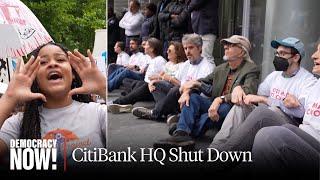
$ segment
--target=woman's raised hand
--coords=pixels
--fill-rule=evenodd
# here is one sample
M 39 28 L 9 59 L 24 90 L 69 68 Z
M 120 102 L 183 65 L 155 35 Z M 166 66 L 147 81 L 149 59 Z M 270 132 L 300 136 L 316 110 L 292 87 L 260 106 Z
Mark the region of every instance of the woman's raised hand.
M 89 59 L 88 61 L 86 57 L 76 50 L 72 53 L 69 51 L 68 53 L 71 65 L 73 67 L 80 77 L 82 81 L 82 86 L 78 88 L 72 89 L 69 93 L 70 97 L 71 96 L 75 94 L 96 94 L 106 99 L 106 79 L 104 75 L 100 72 L 90 51 L 91 50 L 87 50 L 87 54 Z
M 6 96 L 11 99 L 15 103 L 30 101 L 36 99 L 40 99 L 46 102 L 46 98 L 43 94 L 39 93 L 35 93 L 31 92 L 31 88 L 32 84 L 35 79 L 40 66 L 40 59 L 39 55 L 35 60 L 34 56 L 31 56 L 31 57 L 27 63 L 25 65 L 22 59 L 18 61 L 16 69 L 14 73 L 13 78 L 10 82 L 5 94 L 5 96 Z

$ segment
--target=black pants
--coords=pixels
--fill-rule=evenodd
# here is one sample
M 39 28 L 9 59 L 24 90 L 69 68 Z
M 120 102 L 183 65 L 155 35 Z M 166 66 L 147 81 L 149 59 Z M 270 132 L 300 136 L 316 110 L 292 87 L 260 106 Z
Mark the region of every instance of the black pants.
M 254 171 L 257 178 L 262 177 L 267 177 L 275 174 L 279 177 L 284 178 L 289 176 L 299 179 L 319 179 L 319 169 L 320 147 L 320 143 L 313 137 L 301 129 L 290 124 L 286 124 L 282 126 L 278 126 L 266 127 L 260 130 L 255 137 L 253 148 L 253 153 Z
M 161 119 L 161 118 L 166 116 L 170 114 L 175 114 L 179 112 L 179 105 L 178 101 L 181 95 L 179 91 L 179 86 L 174 86 L 176 87 L 171 88 L 168 93 L 166 97 L 159 101 L 158 102 L 153 110 L 153 113 L 156 115 L 157 119 Z
M 144 81 L 137 81 L 134 87 L 134 89 L 125 96 L 119 98 L 114 101 L 113 102 L 113 103 L 118 104 L 133 104 L 139 101 L 152 101 L 153 99 L 153 97 L 148 88 L 148 83 L 147 83 Z

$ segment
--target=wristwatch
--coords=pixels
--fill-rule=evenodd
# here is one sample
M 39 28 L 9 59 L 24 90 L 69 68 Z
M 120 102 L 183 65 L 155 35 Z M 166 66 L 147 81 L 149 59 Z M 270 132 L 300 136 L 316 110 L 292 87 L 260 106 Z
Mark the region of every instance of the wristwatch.
M 220 96 L 220 99 L 221 97 L 223 104 L 225 101 L 225 96 Z

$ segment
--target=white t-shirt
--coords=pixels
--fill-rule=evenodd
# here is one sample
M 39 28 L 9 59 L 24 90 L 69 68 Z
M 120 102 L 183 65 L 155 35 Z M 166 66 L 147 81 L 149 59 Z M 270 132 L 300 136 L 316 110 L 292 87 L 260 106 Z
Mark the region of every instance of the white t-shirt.
M 141 26 L 144 20 L 144 17 L 141 12 L 136 12 L 138 13 L 133 14 L 129 11 L 127 12 L 126 12 L 122 19 L 121 19 L 119 23 L 119 27 L 125 29 L 125 35 L 127 36 L 140 35 L 141 30 Z
M 306 102 L 305 109 L 306 109 L 302 124 L 299 127 L 306 132 L 312 136 L 320 142 L 320 96 L 319 92 L 320 88 L 320 80 L 318 80 L 316 84 L 312 87 L 312 89 L 308 95 L 307 99 L 306 97 Z
M 300 69 L 295 76 L 289 78 L 282 75 L 283 71 L 275 71 L 270 74 L 266 78 L 259 86 L 257 94 L 268 97 L 270 107 L 271 106 L 279 106 L 286 114 L 291 115 L 295 115 L 288 113 L 288 109 L 284 109 L 283 101 L 286 97 L 288 93 L 294 95 L 299 101 L 302 106 L 305 102 L 305 98 L 310 91 L 312 87 L 317 81 L 313 74 L 312 74 L 304 68 L 300 67 Z M 303 111 L 302 114 L 303 117 Z
M 150 56 L 146 55 L 142 54 L 144 53 L 138 52 L 133 54 L 130 57 L 129 61 L 129 65 L 134 65 L 139 66 L 140 69 L 144 68 L 148 64 Z
M 139 65 L 140 69 L 144 69 L 145 68 L 149 65 L 151 61 L 151 57 L 148 55 L 144 54 L 144 55 L 143 59 L 140 60 L 140 64 Z
M 176 73 L 182 65 L 183 64 L 182 62 L 175 64 L 172 62 L 170 61 L 165 64 L 164 72 L 169 75 L 171 76 L 175 76 Z
M 124 66 L 127 66 L 129 63 L 130 56 L 125 52 L 123 51 L 117 55 L 116 65 L 117 64 Z
M 165 64 L 168 62 L 161 56 L 158 56 L 152 59 L 150 59 L 149 64 L 149 65 L 146 72 L 144 81 L 148 83 L 150 82 L 149 77 L 153 75 L 156 75 L 163 71 L 164 71 Z
M 207 59 L 207 58 L 204 57 L 200 63 L 195 65 L 191 64 L 189 60 L 183 63 L 177 72 L 175 76 L 175 78 L 179 80 L 180 81 L 180 85 L 182 85 L 186 82 L 190 80 L 195 80 L 206 77 L 208 75 L 214 71 L 215 65 L 210 63 Z
M 74 100 L 71 105 L 62 108 L 52 109 L 48 109 L 43 107 L 39 107 L 41 134 L 42 139 L 57 139 L 58 156 L 63 154 L 64 150 L 64 143 L 66 141 L 67 159 L 71 159 L 72 155 L 72 151 L 76 148 L 83 148 L 85 147 L 89 149 L 106 147 L 106 135 L 107 131 L 106 114 L 107 110 L 106 106 L 96 103 L 82 103 Z M 18 139 L 20 135 L 20 131 L 22 123 L 23 113 L 19 113 L 12 116 L 5 121 L 0 131 L 0 137 L 7 145 L 9 149 L 10 139 Z

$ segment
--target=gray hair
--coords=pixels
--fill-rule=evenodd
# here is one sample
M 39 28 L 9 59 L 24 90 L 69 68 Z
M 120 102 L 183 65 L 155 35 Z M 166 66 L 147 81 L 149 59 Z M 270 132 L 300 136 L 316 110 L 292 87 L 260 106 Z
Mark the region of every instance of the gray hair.
M 244 58 L 244 60 L 249 62 L 254 63 L 254 62 L 251 58 L 249 53 L 242 45 L 241 47 L 245 52 L 245 54 L 243 58 Z
M 182 39 L 182 44 L 184 45 L 190 43 L 195 45 L 199 47 L 199 46 L 202 47 L 203 43 L 201 36 L 196 34 L 185 34 Z

